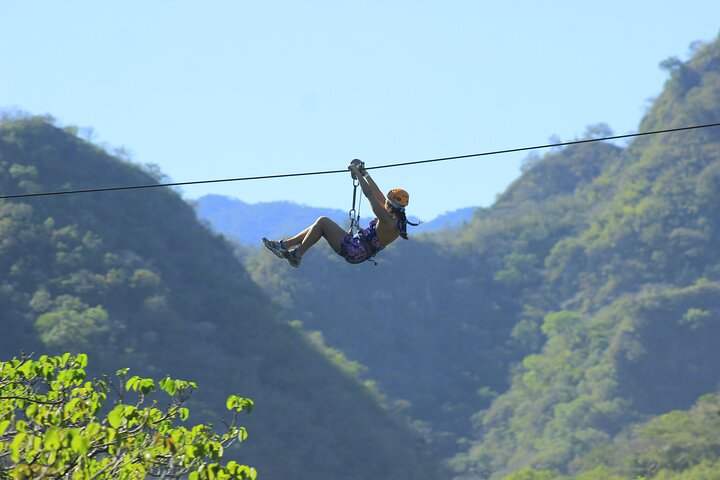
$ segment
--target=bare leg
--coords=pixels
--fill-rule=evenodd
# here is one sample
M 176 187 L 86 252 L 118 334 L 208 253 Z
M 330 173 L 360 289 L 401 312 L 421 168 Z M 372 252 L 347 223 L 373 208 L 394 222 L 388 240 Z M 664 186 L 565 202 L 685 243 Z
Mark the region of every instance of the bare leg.
M 299 245 L 295 252 L 295 256 L 302 257 L 307 250 L 321 238 L 325 238 L 329 245 L 337 252 L 339 251 L 341 242 L 346 233 L 343 229 L 328 217 L 320 217 L 315 223 L 298 234 L 282 242 L 288 248 Z
M 302 241 L 312 227 L 311 225 L 299 233 L 287 239 L 283 239 L 282 241 L 285 248 L 290 249 L 299 246 Z

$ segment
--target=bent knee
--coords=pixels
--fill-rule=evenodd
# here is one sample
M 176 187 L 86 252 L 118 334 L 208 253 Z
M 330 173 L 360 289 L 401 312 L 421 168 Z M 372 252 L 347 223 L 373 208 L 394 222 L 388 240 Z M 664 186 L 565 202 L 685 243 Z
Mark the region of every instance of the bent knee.
M 329 217 L 325 216 L 322 216 L 318 218 L 315 223 L 322 226 L 329 224 L 329 223 L 333 222 Z

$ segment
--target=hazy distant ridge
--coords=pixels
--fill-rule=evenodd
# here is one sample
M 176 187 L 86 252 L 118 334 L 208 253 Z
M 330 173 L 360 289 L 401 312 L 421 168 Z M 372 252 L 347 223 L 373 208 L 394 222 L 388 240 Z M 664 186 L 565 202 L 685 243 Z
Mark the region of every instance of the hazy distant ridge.
M 207 195 L 197 199 L 196 206 L 199 217 L 208 222 L 214 230 L 243 244 L 257 244 L 262 237 L 278 238 L 299 232 L 313 222 L 320 216 L 326 216 L 331 218 L 343 227 L 349 227 L 348 212 L 340 209 L 336 209 L 307 206 L 288 201 L 281 201 L 250 204 L 235 198 L 219 195 Z M 434 231 L 445 228 L 457 227 L 471 220 L 476 207 L 468 207 L 445 213 L 428 222 L 423 222 L 419 227 L 410 227 L 410 234 Z M 364 217 L 370 210 L 367 203 L 363 203 L 361 212 L 363 216 L 362 225 L 367 224 L 370 218 Z M 410 216 L 414 222 L 418 218 Z

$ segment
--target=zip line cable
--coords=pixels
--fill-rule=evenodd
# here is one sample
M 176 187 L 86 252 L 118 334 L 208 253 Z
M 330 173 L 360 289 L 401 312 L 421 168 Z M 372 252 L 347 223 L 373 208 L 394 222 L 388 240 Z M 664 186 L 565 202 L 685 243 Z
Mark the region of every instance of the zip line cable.
M 343 173 L 348 173 L 348 169 L 332 170 L 244 177 L 228 178 L 179 182 L 133 185 L 56 191 L 6 195 L 0 195 L 0 200 L 9 199 L 89 193 L 167 187 L 230 182 L 246 181 L 320 175 Z M 491 151 L 479 153 L 445 157 L 367 167 L 366 170 L 380 169 L 447 161 L 467 158 L 497 155 L 542 149 L 589 143 L 676 132 L 707 128 L 720 126 L 720 122 L 714 123 L 651 131 L 579 140 Z

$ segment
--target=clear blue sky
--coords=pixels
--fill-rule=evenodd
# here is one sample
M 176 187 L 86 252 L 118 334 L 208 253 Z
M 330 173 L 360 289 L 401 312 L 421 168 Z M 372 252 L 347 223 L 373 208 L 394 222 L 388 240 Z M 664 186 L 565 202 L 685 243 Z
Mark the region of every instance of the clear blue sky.
M 566 141 L 581 135 L 587 125 L 605 121 L 618 134 L 635 131 L 651 97 L 658 95 L 667 76 L 657 64 L 671 55 L 686 59 L 691 41 L 712 41 L 720 30 L 720 1 L 538 1 L 493 2 L 471 1 L 275 1 L 271 2 L 136 0 L 118 2 L 37 0 L 0 2 L 0 107 L 53 115 L 61 123 L 93 128 L 96 142 L 128 149 L 137 163 L 156 163 L 174 181 L 261 175 L 344 168 L 352 158 L 359 157 L 369 166 L 546 143 L 553 134 Z M 402 186 L 411 192 L 410 213 L 428 220 L 442 212 L 468 206 L 488 206 L 518 175 L 523 155 L 507 155 L 377 171 L 375 177 L 381 187 Z M 190 187 L 182 189 L 188 199 L 211 193 L 230 195 L 252 203 L 283 199 L 314 206 L 349 208 L 352 187 L 348 175 L 323 176 Z

